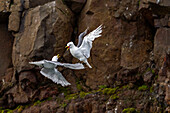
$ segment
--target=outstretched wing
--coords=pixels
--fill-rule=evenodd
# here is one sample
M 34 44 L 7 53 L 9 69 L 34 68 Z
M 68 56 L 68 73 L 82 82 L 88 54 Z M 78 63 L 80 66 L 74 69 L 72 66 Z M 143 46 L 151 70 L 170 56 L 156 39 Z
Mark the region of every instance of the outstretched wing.
M 92 41 L 94 41 L 94 39 L 99 37 L 102 35 L 99 33 L 102 33 L 102 25 L 99 26 L 99 27 L 94 30 L 84 37 L 83 41 L 80 47 L 79 48 L 82 52 L 85 57 L 88 58 L 90 57 L 90 51 L 92 47 Z
M 74 64 L 66 63 L 54 62 L 57 66 L 61 66 L 72 69 L 76 69 L 76 70 L 80 69 L 84 69 L 85 68 L 83 64 L 82 63 L 78 63 Z
M 46 68 L 42 68 L 40 72 L 41 74 L 50 79 L 55 83 L 60 84 L 64 87 L 65 86 L 71 85 L 62 75 L 58 70 L 54 68 L 52 69 Z
M 36 65 L 42 67 L 43 67 L 44 61 L 45 60 L 40 60 L 42 61 L 30 62 L 28 63 L 31 64 Z
M 83 39 L 83 38 L 87 33 L 88 29 L 88 27 L 85 31 L 80 34 L 78 38 L 78 42 L 77 47 L 80 47 L 82 43 Z

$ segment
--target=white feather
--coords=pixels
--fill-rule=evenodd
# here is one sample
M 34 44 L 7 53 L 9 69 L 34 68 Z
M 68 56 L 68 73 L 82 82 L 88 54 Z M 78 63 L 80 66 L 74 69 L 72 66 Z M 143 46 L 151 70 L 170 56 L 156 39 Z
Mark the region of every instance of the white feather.
M 61 63 L 56 61 L 56 58 L 55 61 L 43 60 L 34 62 L 30 62 L 28 63 L 36 65 L 42 68 L 40 72 L 42 75 L 50 79 L 55 83 L 60 84 L 64 87 L 65 86 L 71 85 L 62 75 L 56 68 L 58 66 L 63 66 L 67 68 L 74 69 L 84 69 L 84 66 L 80 63 L 73 64 L 65 63 Z
M 81 47 L 76 47 L 73 42 L 71 42 L 67 43 L 67 47 L 68 45 L 70 49 L 70 54 L 71 52 L 72 56 L 80 60 L 81 61 L 82 61 L 87 64 L 89 68 L 92 68 L 88 62 L 87 59 L 88 58 L 90 57 L 90 52 L 92 47 L 92 43 L 95 39 L 96 38 L 100 37 L 102 32 L 102 25 L 99 26 L 99 27 L 94 30 L 84 37 L 84 38 L 81 45 L 79 46 Z

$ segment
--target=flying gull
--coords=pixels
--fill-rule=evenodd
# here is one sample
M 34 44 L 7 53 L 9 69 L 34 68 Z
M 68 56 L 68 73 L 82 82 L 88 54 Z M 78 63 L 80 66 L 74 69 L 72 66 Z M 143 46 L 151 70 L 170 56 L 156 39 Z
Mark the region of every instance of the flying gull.
M 71 52 L 72 56 L 80 60 L 81 61 L 82 61 L 87 64 L 88 67 L 91 68 L 92 68 L 88 62 L 87 59 L 88 58 L 90 57 L 90 51 L 92 47 L 92 41 L 94 41 L 94 39 L 99 37 L 102 35 L 99 33 L 102 33 L 102 25 L 99 26 L 99 27 L 94 30 L 84 37 L 83 42 L 82 40 L 82 44 L 80 38 L 79 38 L 79 42 L 77 46 L 75 46 L 73 42 L 71 42 L 67 43 L 67 47 L 66 45 L 67 50 L 70 49 L 70 54 Z M 87 33 L 87 31 L 85 31 L 83 35 Z M 81 33 L 80 36 L 78 36 L 82 38 Z
M 55 83 L 60 84 L 64 87 L 65 86 L 71 85 L 62 75 L 56 68 L 57 66 L 61 66 L 72 69 L 84 69 L 84 66 L 80 63 L 72 64 L 66 63 L 62 63 L 58 62 L 59 55 L 55 56 L 54 56 L 51 61 L 47 60 L 43 60 L 34 62 L 29 62 L 29 64 L 33 64 L 39 66 L 41 69 L 40 73 L 44 76 L 50 79 Z

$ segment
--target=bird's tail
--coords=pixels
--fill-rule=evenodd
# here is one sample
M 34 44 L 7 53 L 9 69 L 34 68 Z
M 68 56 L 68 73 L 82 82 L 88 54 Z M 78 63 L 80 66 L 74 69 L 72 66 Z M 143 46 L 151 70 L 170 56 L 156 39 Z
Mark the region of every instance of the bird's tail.
M 92 68 L 90 64 L 89 64 L 87 60 L 83 63 L 87 63 L 85 64 L 90 68 Z

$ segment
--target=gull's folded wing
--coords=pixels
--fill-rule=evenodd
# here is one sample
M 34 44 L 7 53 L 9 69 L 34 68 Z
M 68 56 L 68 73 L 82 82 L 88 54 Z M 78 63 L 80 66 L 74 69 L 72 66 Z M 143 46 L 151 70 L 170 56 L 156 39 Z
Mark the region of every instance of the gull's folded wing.
M 92 47 L 92 41 L 94 41 L 94 39 L 99 37 L 102 35 L 99 33 L 102 33 L 102 25 L 99 26 L 99 27 L 94 30 L 84 37 L 83 41 L 80 47 L 79 48 L 82 52 L 84 55 L 85 56 L 87 57 L 85 58 L 89 58 L 90 56 L 90 51 Z
M 60 84 L 64 87 L 65 86 L 71 85 L 62 75 L 57 69 L 53 68 L 54 69 L 42 68 L 40 72 L 41 74 L 50 79 L 55 83 Z

